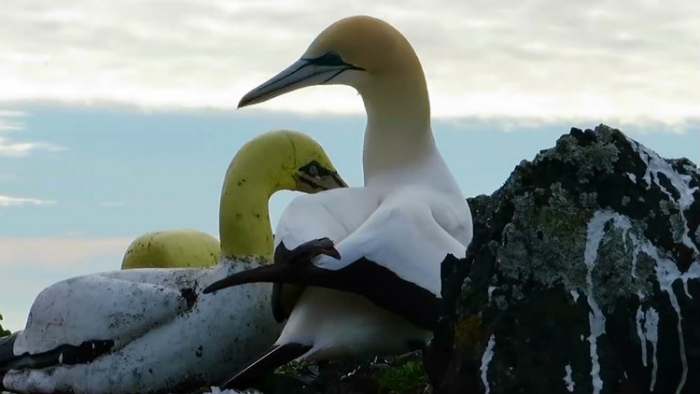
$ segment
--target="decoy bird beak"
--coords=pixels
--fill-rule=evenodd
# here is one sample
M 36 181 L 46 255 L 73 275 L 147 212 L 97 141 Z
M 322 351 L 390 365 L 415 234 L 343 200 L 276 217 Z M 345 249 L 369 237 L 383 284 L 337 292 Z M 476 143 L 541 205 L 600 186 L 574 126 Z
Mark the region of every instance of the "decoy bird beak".
M 303 174 L 299 174 L 294 177 L 297 184 L 296 186 L 298 190 L 308 193 L 314 193 L 320 191 L 329 190 L 337 188 L 341 188 L 348 187 L 347 183 L 339 176 L 337 172 L 333 172 L 329 174 L 319 177 L 311 177 Z
M 309 86 L 318 85 L 326 83 L 347 70 L 363 70 L 362 68 L 354 66 L 350 64 L 340 62 L 335 64 L 330 64 L 322 61 L 326 59 L 324 57 L 311 59 L 302 58 L 266 82 L 246 94 L 238 103 L 239 108 L 263 102 L 288 92 Z

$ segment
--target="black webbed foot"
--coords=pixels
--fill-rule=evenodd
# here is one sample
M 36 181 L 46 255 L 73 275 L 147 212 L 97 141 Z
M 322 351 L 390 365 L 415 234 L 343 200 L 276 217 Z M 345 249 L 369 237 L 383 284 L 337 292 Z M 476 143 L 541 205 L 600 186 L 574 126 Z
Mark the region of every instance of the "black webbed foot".
M 313 258 L 322 255 L 326 255 L 338 259 L 341 257 L 338 251 L 335 249 L 333 241 L 325 237 L 323 238 L 315 239 L 301 244 L 292 250 L 287 249 L 282 241 L 275 250 L 274 261 L 275 264 L 291 264 L 310 263 Z
M 268 265 L 240 272 L 213 283 L 203 290 L 204 295 L 225 288 L 242 284 L 260 282 L 299 283 L 303 282 L 309 271 L 314 269 L 311 260 L 320 255 L 327 255 L 334 258 L 339 259 L 340 255 L 333 245 L 332 241 L 327 238 L 320 238 L 302 244 L 290 251 L 282 243 L 277 247 L 273 264 Z

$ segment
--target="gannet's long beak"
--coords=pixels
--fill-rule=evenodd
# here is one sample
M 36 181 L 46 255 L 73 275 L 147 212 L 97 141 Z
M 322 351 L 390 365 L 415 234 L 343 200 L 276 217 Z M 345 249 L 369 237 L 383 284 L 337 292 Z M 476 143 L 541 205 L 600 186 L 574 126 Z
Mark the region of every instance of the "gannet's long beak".
M 328 82 L 345 71 L 350 70 L 359 70 L 363 71 L 365 69 L 343 62 L 337 55 L 327 54 L 320 57 L 314 58 L 302 58 L 266 82 L 249 92 L 239 101 L 238 108 L 263 102 L 275 97 L 294 90 L 309 86 L 324 84 Z

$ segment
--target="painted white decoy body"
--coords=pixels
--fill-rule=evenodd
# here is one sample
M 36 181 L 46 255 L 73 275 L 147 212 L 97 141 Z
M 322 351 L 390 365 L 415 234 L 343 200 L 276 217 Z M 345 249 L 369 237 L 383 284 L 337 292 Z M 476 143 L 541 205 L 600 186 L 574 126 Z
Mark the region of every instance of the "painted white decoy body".
M 45 393 L 62 392 L 97 393 L 173 392 L 221 382 L 234 369 L 243 366 L 272 344 L 281 329 L 270 311 L 271 285 L 262 283 L 226 290 L 222 297 L 202 294 L 201 289 L 216 281 L 241 271 L 269 263 L 272 251 L 272 235 L 267 206 L 269 197 L 278 190 L 289 189 L 311 193 L 345 185 L 320 145 L 304 134 L 288 131 L 277 131 L 261 135 L 241 148 L 232 162 L 224 182 L 220 211 L 222 258 L 218 265 L 208 269 L 135 269 L 87 275 L 58 282 L 41 292 L 32 305 L 26 327 L 11 344 L 12 358 L 0 361 L 1 387 L 18 392 Z M 97 341 L 113 341 L 108 351 L 86 362 L 70 363 L 66 344 L 75 347 L 87 344 L 88 350 Z M 53 358 L 39 365 L 35 360 L 45 356 L 48 351 Z
M 447 253 L 462 258 L 472 237 L 471 213 L 461 191 L 436 147 L 431 128 L 429 99 L 425 79 L 419 60 L 408 41 L 388 23 L 370 17 L 358 16 L 340 20 L 329 27 L 318 36 L 299 61 L 244 97 L 239 106 L 254 104 L 305 86 L 324 84 L 343 84 L 356 88 L 362 97 L 367 114 L 363 159 L 365 186 L 299 196 L 285 210 L 276 230 L 276 241 L 291 249 L 307 241 L 328 236 L 333 241 L 342 259 L 318 256 L 313 264 L 327 269 L 338 270 L 364 257 L 389 269 L 403 279 L 428 290 L 439 298 L 441 290 L 440 266 Z M 298 358 L 311 360 L 407 351 L 409 342 L 426 341 L 432 335 L 429 330 L 410 323 L 402 317 L 377 306 L 361 295 L 317 287 L 307 287 L 292 310 L 277 345 L 295 343 L 312 347 Z
M 157 391 L 180 384 L 197 387 L 198 382 L 216 382 L 222 379 L 233 365 L 242 365 L 268 346 L 280 331 L 270 312 L 270 287 L 263 284 L 235 290 L 229 295 L 239 301 L 233 302 L 201 295 L 191 308 L 179 291 L 186 288 L 195 289 L 238 271 L 258 265 L 228 260 L 210 269 L 141 269 L 83 276 L 60 282 L 46 289 L 35 300 L 26 329 L 20 333 L 15 343 L 15 355 L 47 352 L 66 344 L 77 346 L 88 340 L 113 340 L 115 350 L 86 364 L 62 365 L 38 369 L 9 370 L 3 381 L 5 387 L 14 391 L 27 392 L 127 393 Z

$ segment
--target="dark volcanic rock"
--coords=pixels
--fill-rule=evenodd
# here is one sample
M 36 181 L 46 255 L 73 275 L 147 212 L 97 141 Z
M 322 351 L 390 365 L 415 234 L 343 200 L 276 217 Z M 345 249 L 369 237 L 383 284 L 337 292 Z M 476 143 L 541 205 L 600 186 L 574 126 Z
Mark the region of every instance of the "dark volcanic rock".
M 667 160 L 615 130 L 602 125 L 593 130 L 573 130 L 559 139 L 554 148 L 541 151 L 533 161 L 519 164 L 503 187 L 490 196 L 479 196 L 468 200 L 475 220 L 474 262 L 445 267 L 443 290 L 447 307 L 443 321 L 449 329 L 438 330 L 434 342 L 443 348 L 425 359 L 438 393 L 540 393 L 575 392 L 598 393 L 700 393 L 700 384 L 700 221 L 700 170 L 687 159 Z
M 0 337 L 2 337 L 10 335 L 11 333 L 10 331 L 3 329 L 2 325 L 0 323 Z M 0 315 L 0 320 L 1 322 L 3 318 L 1 314 Z

